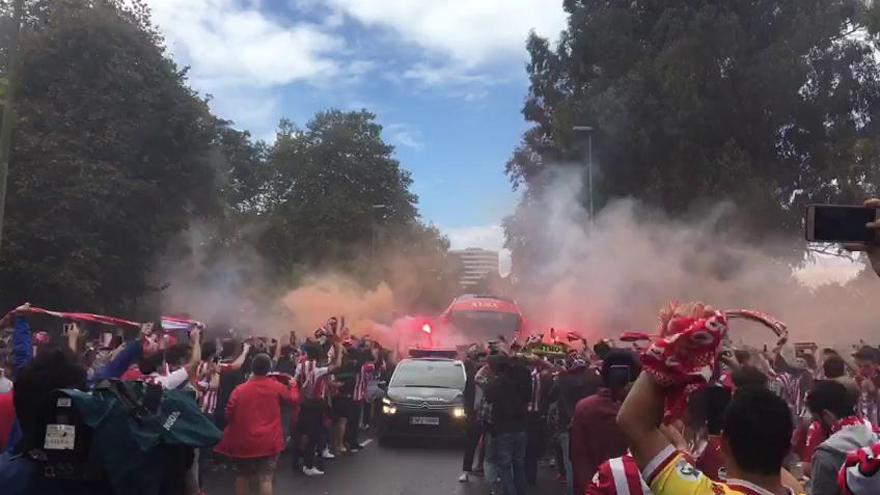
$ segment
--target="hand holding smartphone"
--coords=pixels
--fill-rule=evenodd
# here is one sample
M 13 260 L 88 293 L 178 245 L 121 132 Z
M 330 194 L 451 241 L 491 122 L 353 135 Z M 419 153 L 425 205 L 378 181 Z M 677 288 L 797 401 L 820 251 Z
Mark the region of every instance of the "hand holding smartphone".
M 812 242 L 876 244 L 879 240 L 877 223 L 880 204 L 870 201 L 861 206 L 827 205 L 811 205 L 807 208 L 805 221 L 806 233 L 806 240 Z
M 860 207 L 851 207 L 828 205 L 812 205 L 807 209 L 805 223 L 807 240 L 813 242 L 835 242 L 844 244 L 844 248 L 851 251 L 863 251 L 867 253 L 870 263 L 875 271 L 880 277 L 880 212 L 880 199 L 870 199 Z

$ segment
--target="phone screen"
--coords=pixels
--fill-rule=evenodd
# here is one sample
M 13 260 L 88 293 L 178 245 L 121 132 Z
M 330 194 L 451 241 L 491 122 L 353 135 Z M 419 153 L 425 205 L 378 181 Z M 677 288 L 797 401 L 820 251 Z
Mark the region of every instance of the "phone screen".
M 875 241 L 875 233 L 867 228 L 866 224 L 877 220 L 877 209 L 852 206 L 826 205 L 813 205 L 808 208 L 807 215 L 807 240 L 823 242 L 857 242 L 862 243 Z

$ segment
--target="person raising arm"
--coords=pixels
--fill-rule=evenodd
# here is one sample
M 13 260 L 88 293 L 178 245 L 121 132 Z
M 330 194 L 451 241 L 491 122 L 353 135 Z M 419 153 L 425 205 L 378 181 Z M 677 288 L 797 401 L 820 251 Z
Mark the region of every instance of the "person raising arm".
M 706 494 L 785 495 L 793 493 L 782 482 L 782 463 L 789 450 L 793 427 L 787 403 L 767 389 L 749 389 L 736 393 L 726 413 L 721 440 L 723 456 L 726 460 L 728 481 L 726 485 L 713 482 L 690 464 L 681 453 L 676 450 L 661 430 L 665 396 L 665 392 L 650 375 L 643 372 L 628 395 L 618 415 L 618 423 L 628 440 L 630 448 L 646 481 L 655 495 L 699 495 Z
M 201 360 L 201 342 L 200 340 L 201 330 L 197 328 L 190 331 L 190 340 L 192 343 L 192 348 L 189 361 L 186 365 L 166 375 L 161 375 L 154 371 L 151 375 L 149 381 L 159 384 L 165 389 L 175 389 L 194 377 L 196 373 Z
M 645 479 L 655 495 L 788 495 L 793 492 L 784 486 L 782 480 L 782 462 L 789 452 L 793 425 L 790 411 L 785 401 L 766 389 L 744 390 L 737 393 L 726 410 L 721 438 L 721 450 L 726 462 L 728 478 L 727 484 L 714 482 L 700 472 L 671 443 L 661 430 L 667 398 L 675 388 L 662 386 L 653 373 L 642 371 L 620 409 L 616 420 Z M 694 315 L 672 315 L 672 321 L 679 317 L 684 320 L 690 331 L 699 326 L 688 338 L 703 337 L 724 322 L 702 312 Z M 668 367 L 680 364 L 671 356 L 664 362 Z M 673 339 L 666 342 L 682 343 Z
M 242 350 L 233 362 L 229 363 L 220 362 L 217 366 L 217 372 L 222 373 L 230 371 L 237 371 L 242 367 L 250 351 L 251 344 L 247 341 L 242 344 Z

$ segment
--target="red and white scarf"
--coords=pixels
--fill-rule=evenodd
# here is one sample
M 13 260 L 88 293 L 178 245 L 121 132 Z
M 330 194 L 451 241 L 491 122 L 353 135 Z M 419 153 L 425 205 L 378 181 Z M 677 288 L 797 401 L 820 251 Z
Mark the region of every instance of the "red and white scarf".
M 848 455 L 838 477 L 838 484 L 844 495 L 864 495 L 880 493 L 880 443 L 870 447 L 866 447 L 853 452 Z
M 830 432 L 832 435 L 842 430 L 847 429 L 852 427 L 863 426 L 867 427 L 869 429 L 873 429 L 872 423 L 865 419 L 855 416 L 849 416 L 838 421 L 831 425 Z
M 723 311 L 717 311 L 701 303 L 688 307 L 673 302 L 661 313 L 659 335 L 643 353 L 641 359 L 643 368 L 659 385 L 668 388 L 666 418 L 680 418 L 686 410 L 686 399 L 688 395 L 706 387 L 714 372 L 716 362 L 729 329 L 729 318 L 741 318 L 761 323 L 778 335 L 785 334 L 785 325 L 771 316 L 755 311 L 742 309 Z

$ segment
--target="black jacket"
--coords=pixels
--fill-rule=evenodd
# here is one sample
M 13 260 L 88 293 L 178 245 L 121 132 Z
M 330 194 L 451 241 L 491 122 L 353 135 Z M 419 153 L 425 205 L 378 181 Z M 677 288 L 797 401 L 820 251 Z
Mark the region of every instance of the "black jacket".
M 487 385 L 485 393 L 486 399 L 492 406 L 492 421 L 493 433 L 500 434 L 526 431 L 527 425 L 527 414 L 528 404 L 531 397 L 531 382 L 528 370 L 523 367 L 513 367 L 503 375 L 493 380 Z
M 602 380 L 596 372 L 584 367 L 564 371 L 559 374 L 553 394 L 553 400 L 558 400 L 559 422 L 560 427 L 567 430 L 571 424 L 575 407 L 580 400 L 596 393 L 602 386 Z

